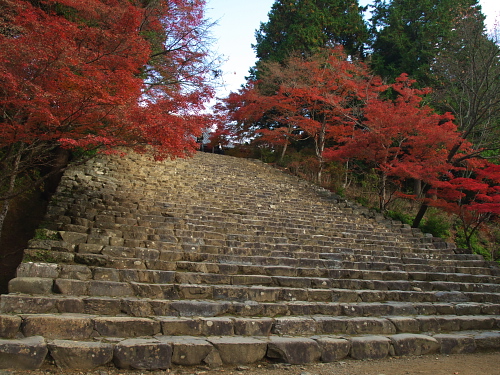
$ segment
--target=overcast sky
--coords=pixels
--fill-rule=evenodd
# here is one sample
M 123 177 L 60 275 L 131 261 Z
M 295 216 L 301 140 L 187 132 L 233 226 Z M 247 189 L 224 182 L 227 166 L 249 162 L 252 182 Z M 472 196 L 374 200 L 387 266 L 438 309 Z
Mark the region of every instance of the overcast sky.
M 214 47 L 227 60 L 223 66 L 224 87 L 218 90 L 217 97 L 225 97 L 232 91 L 237 91 L 245 81 L 249 68 L 254 65 L 256 58 L 251 46 L 255 41 L 255 30 L 259 28 L 261 22 L 266 22 L 274 0 L 207 0 L 207 17 L 219 24 L 213 27 L 212 32 L 217 41 Z M 492 27 L 496 19 L 500 19 L 500 0 L 480 0 L 483 12 L 487 18 L 488 27 Z M 360 5 L 370 4 L 371 0 L 359 0 Z

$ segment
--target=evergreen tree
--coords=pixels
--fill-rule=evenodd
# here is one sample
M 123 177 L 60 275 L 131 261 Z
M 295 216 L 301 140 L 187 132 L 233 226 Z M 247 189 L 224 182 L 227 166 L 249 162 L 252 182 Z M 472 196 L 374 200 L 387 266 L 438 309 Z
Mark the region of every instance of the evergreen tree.
M 372 16 L 372 67 L 376 73 L 389 80 L 393 80 L 401 74 L 406 73 L 417 81 L 420 86 L 433 86 L 433 80 L 430 74 L 432 63 L 452 34 L 458 17 L 468 10 L 475 8 L 479 13 L 481 8 L 478 4 L 478 0 L 375 0 L 374 9 Z
M 476 10 L 471 10 L 460 16 L 450 38 L 444 46 L 432 65 L 432 72 L 439 84 L 434 89 L 434 105 L 443 112 L 450 111 L 455 117 L 455 121 L 463 133 L 463 137 L 472 142 L 477 150 L 481 150 L 485 157 L 484 151 L 493 151 L 492 156 L 497 157 L 500 146 L 500 47 L 497 33 L 489 37 L 485 31 L 484 16 Z
M 283 61 L 293 53 L 297 53 L 305 55 L 310 55 L 325 47 L 332 47 L 339 44 L 343 46 L 348 54 L 362 54 L 364 44 L 368 38 L 368 29 L 363 19 L 363 12 L 365 8 L 359 6 L 358 0 L 276 0 L 269 14 L 269 21 L 261 24 L 259 30 L 256 31 L 256 43 L 253 47 L 259 60 Z

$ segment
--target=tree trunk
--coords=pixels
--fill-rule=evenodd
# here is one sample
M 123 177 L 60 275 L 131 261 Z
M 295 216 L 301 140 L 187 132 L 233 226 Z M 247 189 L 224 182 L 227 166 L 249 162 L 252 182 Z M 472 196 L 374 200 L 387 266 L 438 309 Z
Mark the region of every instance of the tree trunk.
M 387 177 L 385 173 L 382 173 L 380 190 L 379 193 L 379 208 L 381 212 L 383 212 L 385 208 L 386 194 L 386 189 Z
M 18 172 L 24 147 L 21 144 L 13 163 L 11 172 L 11 176 L 9 180 L 9 185 L 7 189 L 7 196 L 11 195 L 14 191 Z M 10 203 L 12 198 L 8 198 L 3 201 L 2 208 L 0 212 L 0 235 L 1 235 L 4 223 L 9 210 Z
M 418 228 L 428 208 L 428 206 L 426 203 L 422 203 L 417 214 L 414 219 L 413 223 L 412 224 L 412 228 Z
M 286 153 L 288 145 L 288 140 L 287 140 L 284 145 L 282 149 L 281 155 L 280 156 L 279 163 L 282 164 L 284 159 L 284 157 Z
M 321 128 L 319 132 L 315 138 L 315 143 L 316 155 L 318 160 L 319 166 L 319 168 L 317 176 L 318 184 L 321 185 L 322 183 L 322 176 L 324 167 L 324 163 L 323 154 L 325 146 L 326 130 L 326 123 L 324 120 Z
M 422 193 L 422 181 L 420 180 L 415 179 L 414 182 L 414 192 L 416 197 L 420 197 Z

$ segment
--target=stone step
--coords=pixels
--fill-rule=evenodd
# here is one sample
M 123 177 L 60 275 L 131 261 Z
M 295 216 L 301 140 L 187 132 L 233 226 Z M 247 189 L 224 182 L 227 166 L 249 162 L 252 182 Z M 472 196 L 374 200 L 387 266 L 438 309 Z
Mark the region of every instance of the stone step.
M 317 361 L 332 362 L 347 359 L 382 359 L 390 356 L 402 356 L 436 354 L 460 354 L 496 350 L 500 349 L 500 331 L 490 332 L 470 332 L 439 334 L 402 334 L 334 337 L 330 336 L 296 337 L 279 337 L 274 336 L 262 337 L 220 336 L 213 337 L 173 336 L 160 335 L 146 338 L 109 340 L 105 339 L 91 339 L 78 341 L 73 338 L 48 340 L 38 336 L 20 339 L 0 340 L 0 358 L 6 367 L 15 369 L 32 370 L 40 368 L 46 359 L 50 357 L 60 369 L 71 369 L 88 370 L 112 364 L 122 369 L 165 370 L 174 365 L 188 366 L 207 365 L 214 367 L 222 365 L 244 365 L 266 360 L 283 362 L 298 365 Z
M 498 289 L 495 284 L 460 284 L 437 282 L 433 283 L 421 282 L 411 284 L 403 281 L 377 281 L 355 280 L 309 279 L 286 277 L 274 277 L 258 275 L 239 275 L 229 276 L 220 274 L 180 272 L 173 274 L 160 273 L 151 275 L 164 283 L 113 281 L 31 277 L 19 277 L 9 281 L 9 293 L 28 293 L 44 295 L 56 294 L 83 296 L 129 297 L 175 299 L 196 299 L 267 302 L 284 301 L 351 302 L 383 302 L 390 301 L 413 302 L 475 302 L 482 301 L 496 303 L 500 303 L 500 293 L 495 293 Z
M 56 259 L 66 256 L 71 261 L 75 261 L 75 250 L 80 258 L 85 258 L 87 254 L 102 254 L 104 260 L 110 257 L 116 258 L 137 258 L 141 261 L 162 259 L 162 255 L 164 251 L 186 252 L 190 253 L 197 252 L 212 254 L 253 257 L 266 257 L 270 259 L 279 258 L 292 258 L 296 260 L 280 259 L 275 261 L 292 263 L 309 262 L 302 259 L 319 259 L 314 267 L 324 267 L 366 269 L 398 269 L 410 272 L 431 272 L 462 273 L 478 275 L 489 275 L 498 273 L 498 269 L 481 260 L 461 260 L 443 259 L 445 260 L 400 257 L 394 252 L 383 252 L 377 255 L 376 251 L 364 252 L 360 249 L 355 252 L 345 252 L 341 249 L 333 249 L 326 247 L 319 249 L 327 252 L 307 251 L 304 246 L 280 244 L 271 244 L 267 245 L 255 242 L 252 248 L 239 246 L 231 247 L 205 245 L 208 240 L 189 238 L 181 243 L 177 243 L 177 238 L 171 236 L 169 248 L 166 243 L 160 244 L 154 241 L 148 241 L 126 240 L 131 243 L 125 243 L 114 237 L 106 237 L 105 242 L 101 236 L 88 237 L 85 243 L 72 245 L 82 235 L 74 232 L 59 232 L 65 240 L 38 240 L 30 242 L 30 248 L 26 251 L 28 259 L 35 260 L 41 249 L 47 258 L 49 251 L 56 252 L 50 255 Z M 57 252 L 64 252 L 69 254 L 61 254 Z M 249 257 L 248 262 L 254 262 Z
M 417 333 L 424 332 L 433 334 L 466 331 L 488 331 L 500 329 L 500 316 L 461 316 L 443 315 L 364 317 L 327 316 L 258 317 L 191 317 L 159 316 L 151 318 L 124 316 L 101 316 L 82 314 L 23 314 L 21 315 L 0 315 L 3 330 L 8 333 L 7 338 L 40 336 L 52 340 L 87 340 L 100 337 L 104 338 L 111 337 L 127 338 L 150 337 L 159 335 L 176 336 L 294 336 L 335 335 L 389 335 L 399 333 Z
M 185 300 L 126 297 L 47 295 L 40 296 L 17 293 L 2 296 L 0 303 L 0 313 L 9 314 L 44 314 L 55 313 L 90 314 L 111 316 L 126 315 L 134 317 L 169 316 L 195 316 L 212 317 L 219 316 L 250 317 L 260 316 L 264 317 L 309 315 L 375 317 L 394 315 L 403 316 L 428 315 L 500 315 L 500 303 L 455 301 L 445 302 L 397 302 L 393 301 L 375 302 L 356 302 L 286 301 L 269 302 L 212 300 L 193 299 Z
M 156 261 L 157 268 L 169 268 L 164 270 L 146 269 L 151 263 L 141 261 L 138 268 L 138 260 L 123 258 L 122 262 L 114 258 L 108 261 L 113 267 L 107 267 L 76 265 L 59 265 L 48 263 L 23 263 L 18 269 L 16 278 L 72 279 L 83 281 L 95 280 L 100 281 L 155 283 L 159 284 L 186 281 L 192 283 L 209 283 L 239 285 L 255 284 L 260 285 L 295 286 L 305 288 L 327 288 L 396 290 L 399 286 L 402 290 L 455 290 L 469 292 L 473 291 L 495 293 L 500 291 L 499 278 L 493 276 L 446 273 L 435 273 L 356 269 L 342 268 L 317 268 L 314 261 L 296 263 L 286 266 L 277 264 L 287 264 L 285 260 L 267 265 L 267 261 L 272 258 L 263 258 L 254 259 L 254 264 L 245 263 L 238 259 L 215 262 L 200 260 L 200 255 L 193 255 L 192 258 L 199 261 L 180 261 L 171 260 L 161 261 L 164 267 L 159 267 Z M 170 253 L 178 258 L 182 254 Z M 211 257 L 201 257 L 203 260 Z

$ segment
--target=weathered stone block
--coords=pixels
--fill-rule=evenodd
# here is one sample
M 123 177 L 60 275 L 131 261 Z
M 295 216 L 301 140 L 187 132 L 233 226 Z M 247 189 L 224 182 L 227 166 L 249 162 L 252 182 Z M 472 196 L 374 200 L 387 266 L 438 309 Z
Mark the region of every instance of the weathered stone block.
M 66 298 L 56 299 L 56 308 L 59 313 L 84 314 L 85 312 L 85 308 L 84 303 L 82 298 L 72 297 L 64 297 Z
M 57 366 L 62 369 L 72 369 L 89 370 L 109 363 L 113 358 L 113 345 L 107 343 L 95 342 L 89 342 L 65 340 L 54 340 L 48 344 L 49 351 Z
M 247 289 L 248 299 L 253 301 L 260 302 L 273 302 L 277 301 L 281 291 L 280 288 L 264 287 L 253 286 Z
M 8 287 L 10 293 L 35 294 L 47 295 L 52 294 L 53 284 L 53 279 L 49 278 L 29 277 L 18 277 L 10 280 Z
M 163 317 L 157 319 L 161 322 L 162 332 L 164 335 L 179 336 L 199 336 L 201 333 L 201 323 L 199 319 L 189 318 Z
M 479 333 L 474 335 L 474 339 L 478 350 L 500 350 L 500 332 L 485 332 Z
M 127 338 L 145 336 L 153 336 L 161 332 L 161 326 L 159 321 L 145 318 L 121 317 L 100 317 L 94 319 L 95 325 L 95 329 L 101 336 L 118 337 Z
M 417 316 L 416 319 L 419 323 L 420 327 L 420 332 L 431 332 L 436 333 L 440 331 L 440 325 L 436 317 L 430 316 Z
M 18 333 L 20 329 L 21 321 L 21 317 L 13 315 L 0 315 L 0 337 L 10 339 L 15 338 Z
M 21 327 L 22 331 L 25 336 L 42 336 L 48 339 L 61 339 L 66 340 L 77 339 L 84 340 L 90 338 L 93 331 L 94 325 L 91 316 L 80 316 L 76 314 L 70 314 L 54 315 L 49 314 L 45 315 L 22 315 L 23 321 Z
M 348 320 L 347 327 L 347 333 L 352 334 L 396 334 L 396 329 L 390 320 L 386 319 L 365 317 L 367 318 L 353 318 Z
M 439 291 L 441 292 L 436 292 L 435 295 L 438 301 L 443 302 L 468 302 L 471 300 L 464 293 L 456 291 Z
M 113 258 L 135 258 L 136 256 L 136 252 L 135 248 L 119 246 L 105 246 L 102 251 L 102 255 L 107 255 Z
M 461 330 L 490 330 L 494 329 L 496 321 L 494 317 L 484 316 L 462 316 L 458 318 L 460 323 L 459 325 Z
M 20 264 L 17 269 L 16 273 L 16 277 L 32 277 L 53 279 L 59 277 L 60 268 L 59 265 L 52 263 L 44 263 L 26 262 Z
M 351 340 L 351 347 L 350 356 L 355 359 L 381 359 L 386 357 L 389 353 L 390 344 L 390 340 L 386 337 L 378 336 L 365 336 L 363 337 L 353 337 Z
M 221 315 L 227 312 L 230 308 L 230 304 L 226 302 L 197 301 L 173 301 L 171 304 L 171 308 L 177 312 L 181 316 L 190 316 L 211 317 Z
M 289 314 L 289 310 L 287 305 L 283 303 L 263 303 L 261 304 L 262 308 L 262 315 L 264 316 L 271 317 L 288 315 Z
M 0 340 L 0 368 L 5 369 L 10 369 L 33 370 L 38 369 L 43 363 L 48 352 L 48 349 L 43 337 L 31 337 L 17 340 Z
M 277 297 L 274 301 L 278 300 L 283 301 L 307 301 L 311 300 L 309 296 L 308 290 L 304 289 L 282 288 L 281 288 Z M 329 300 L 330 302 L 331 300 L 331 295 Z
M 293 338 L 271 337 L 268 342 L 268 348 L 266 356 L 272 359 L 275 359 L 286 363 L 295 364 L 301 364 L 315 362 L 321 358 L 321 351 L 317 342 L 311 339 L 305 338 Z
M 81 243 L 77 245 L 76 250 L 78 253 L 83 254 L 100 254 L 104 247 L 103 244 L 97 243 Z
M 342 359 L 348 356 L 351 346 L 351 344 L 349 340 L 341 338 L 328 337 L 314 338 L 319 345 L 321 352 L 321 362 L 334 362 Z
M 4 313 L 23 313 L 27 314 L 46 313 L 53 313 L 57 312 L 56 303 L 57 299 L 52 297 L 32 296 L 25 296 L 15 295 L 2 295 L 0 299 L 0 310 Z
M 232 281 L 233 285 L 270 285 L 273 283 L 273 279 L 271 276 L 259 275 L 233 275 L 232 277 Z
M 106 267 L 109 262 L 109 257 L 105 255 L 95 254 L 77 253 L 74 257 L 74 262 L 90 266 L 102 267 Z
M 89 267 L 82 265 L 61 265 L 61 268 L 59 277 L 65 279 L 70 279 L 86 281 L 92 279 L 92 272 Z
M 88 297 L 83 299 L 84 309 L 85 314 L 107 315 L 114 316 L 121 314 L 121 301 L 117 299 L 108 297 Z
M 428 354 L 438 352 L 440 348 L 439 342 L 434 338 L 429 336 L 416 334 L 398 334 L 389 337 L 392 343 L 392 347 L 394 351 L 393 355 L 400 356 L 416 355 L 416 356 Z
M 152 307 L 148 300 L 139 299 L 131 298 L 124 298 L 121 302 L 121 306 L 122 312 L 130 316 L 139 317 L 150 317 L 155 315 Z
M 132 286 L 128 283 L 115 282 L 107 281 L 89 281 L 89 295 L 93 296 L 97 296 L 118 297 L 130 296 L 135 295 Z
M 270 336 L 274 320 L 271 318 L 234 318 L 234 334 L 242 336 Z
M 211 286 L 199 285 L 194 285 L 182 284 L 177 286 L 178 292 L 180 297 L 184 299 L 213 299 L 213 289 Z
M 58 232 L 61 237 L 63 241 L 73 244 L 86 243 L 88 235 L 85 233 L 74 232 L 66 231 L 60 231 Z
M 229 312 L 233 315 L 242 316 L 250 316 L 250 317 L 263 315 L 262 313 L 263 309 L 262 305 L 254 301 L 248 301 L 246 302 L 233 302 L 230 306 Z
M 212 348 L 212 349 L 208 355 L 207 355 L 203 361 L 203 363 L 210 367 L 211 368 L 218 368 L 222 366 L 223 366 L 223 362 L 218 351 L 214 348 Z
M 215 285 L 213 288 L 213 298 L 219 300 L 241 301 L 245 301 L 249 300 L 248 295 L 248 289 L 235 286 L 222 286 Z
M 460 321 L 457 316 L 436 316 L 436 320 L 437 320 L 439 326 L 439 330 L 444 332 L 449 331 L 460 331 Z
M 458 315 L 480 315 L 482 307 L 481 304 L 474 303 L 460 304 L 460 303 L 455 305 L 455 313 Z
M 389 317 L 386 319 L 390 320 L 395 327 L 397 332 L 400 333 L 416 333 L 420 331 L 420 326 L 419 322 L 415 319 L 411 317 L 402 317 L 397 316 L 393 317 Z
M 139 283 L 133 282 L 130 284 L 133 289 L 134 293 L 133 294 L 139 297 L 145 298 L 158 299 L 164 299 L 165 297 L 164 289 L 162 285 L 153 284 Z
M 315 316 L 314 319 L 317 323 L 317 334 L 339 334 L 346 333 L 347 329 L 348 320 L 344 317 Z
M 223 317 L 215 317 L 211 318 L 199 318 L 200 324 L 201 334 L 207 336 L 226 336 L 234 334 L 233 321 L 232 319 Z
M 171 366 L 172 356 L 172 348 L 170 344 L 154 339 L 127 339 L 115 345 L 113 360 L 117 368 L 126 369 L 151 370 L 163 370 L 167 369 Z
M 59 294 L 68 295 L 72 295 L 81 296 L 88 295 L 89 287 L 89 282 L 85 281 L 76 280 L 68 279 L 56 279 L 54 282 L 54 292 Z
M 176 365 L 191 366 L 202 364 L 205 359 L 214 348 L 208 341 L 194 337 L 182 336 L 177 337 L 169 336 L 170 337 L 162 336 L 158 336 L 157 339 L 168 343 L 173 347 L 172 359 L 172 363 L 176 364 Z
M 457 334 L 438 334 L 433 336 L 440 343 L 441 347 L 441 354 L 457 354 L 472 353 L 476 351 L 476 344 L 474 338 L 470 336 Z
M 140 248 L 136 250 L 136 257 L 143 260 L 152 261 L 159 260 L 160 252 L 160 251 L 154 249 Z
M 108 281 L 117 282 L 121 281 L 120 279 L 120 275 L 119 270 L 109 268 L 105 268 L 97 267 L 93 270 L 93 276 L 92 278 L 97 281 Z
M 212 338 L 208 341 L 213 344 L 218 351 L 221 358 L 224 364 L 247 364 L 256 362 L 262 360 L 266 354 L 267 348 L 267 343 L 264 341 L 252 338 L 232 337 L 222 337 L 218 338 Z
M 313 335 L 317 333 L 317 323 L 314 319 L 307 317 L 281 317 L 275 318 L 272 331 L 274 334 L 285 335 Z

